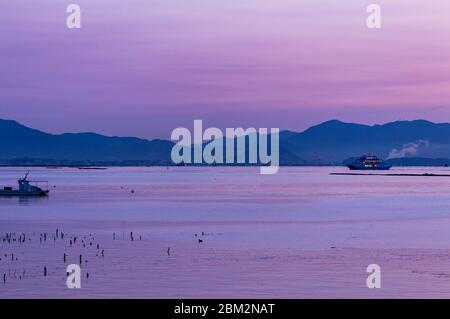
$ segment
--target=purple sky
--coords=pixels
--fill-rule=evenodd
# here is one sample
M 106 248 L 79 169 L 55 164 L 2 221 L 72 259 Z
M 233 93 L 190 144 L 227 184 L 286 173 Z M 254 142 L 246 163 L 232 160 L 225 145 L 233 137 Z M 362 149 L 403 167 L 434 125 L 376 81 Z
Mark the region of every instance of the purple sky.
M 297 131 L 332 118 L 369 124 L 404 119 L 423 118 L 439 122 L 450 121 L 450 0 L 341 0 L 66 0 L 15 0 L 3 2 L 0 8 L 0 118 L 16 119 L 26 125 L 56 133 L 70 131 L 93 131 L 110 135 L 131 135 L 149 138 L 158 137 L 168 139 L 173 128 L 180 126 L 192 127 L 194 119 L 202 119 L 205 126 L 230 127 L 278 127 Z M 79 3 L 82 9 L 82 30 L 68 30 L 65 25 L 66 8 L 71 3 Z M 383 25 L 381 30 L 369 30 L 366 26 L 366 7 L 371 3 L 381 4 Z

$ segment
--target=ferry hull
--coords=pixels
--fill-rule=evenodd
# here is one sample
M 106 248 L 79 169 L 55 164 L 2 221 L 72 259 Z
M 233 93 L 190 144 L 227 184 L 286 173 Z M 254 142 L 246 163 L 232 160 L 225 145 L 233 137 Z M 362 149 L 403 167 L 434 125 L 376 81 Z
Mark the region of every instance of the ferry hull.
M 381 166 L 371 167 L 359 166 L 351 165 L 352 164 L 346 166 L 351 170 L 388 170 L 392 167 L 390 166 Z

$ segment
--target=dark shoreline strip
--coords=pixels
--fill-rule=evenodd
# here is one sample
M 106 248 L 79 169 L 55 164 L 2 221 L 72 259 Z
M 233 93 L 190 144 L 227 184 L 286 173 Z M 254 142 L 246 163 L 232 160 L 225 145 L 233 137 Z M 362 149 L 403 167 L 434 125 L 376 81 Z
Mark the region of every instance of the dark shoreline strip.
M 432 174 L 428 173 L 420 174 L 407 173 L 403 174 L 399 173 L 389 173 L 385 174 L 375 173 L 330 173 L 330 175 L 338 175 L 359 176 L 404 176 L 425 177 L 450 177 L 450 174 Z

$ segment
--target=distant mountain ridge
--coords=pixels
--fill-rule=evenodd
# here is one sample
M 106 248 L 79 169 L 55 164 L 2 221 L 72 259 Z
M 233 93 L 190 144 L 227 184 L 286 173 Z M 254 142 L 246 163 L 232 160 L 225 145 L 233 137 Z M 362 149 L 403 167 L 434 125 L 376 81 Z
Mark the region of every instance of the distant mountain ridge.
M 280 135 L 280 160 L 282 165 L 339 165 L 350 158 L 364 154 L 373 153 L 398 165 L 419 165 L 423 163 L 430 165 L 445 165 L 450 157 L 450 123 L 433 123 L 425 120 L 399 121 L 373 126 L 343 122 L 338 120 L 331 120 L 311 127 L 302 132 L 282 131 Z M 0 120 L 0 164 L 10 165 L 34 164 L 39 165 L 63 165 L 67 164 L 86 165 L 172 165 L 170 154 L 174 142 L 163 140 L 149 140 L 132 137 L 110 137 L 94 133 L 79 133 L 51 134 L 30 128 L 11 120 Z
M 331 120 L 312 127 L 301 133 L 297 133 L 285 141 L 282 145 L 293 151 L 296 156 L 309 163 L 341 163 L 347 158 L 369 153 L 376 154 L 383 158 L 389 159 L 404 157 L 441 158 L 450 158 L 450 123 L 444 123 L 438 124 L 423 120 L 389 122 L 382 125 L 367 125 L 347 123 L 336 120 Z
M 109 137 L 93 133 L 68 133 L 56 135 L 47 133 L 26 127 L 14 121 L 6 120 L 0 120 L 0 158 L 2 162 L 12 161 L 23 158 L 36 160 L 45 159 L 64 162 L 65 161 L 84 161 L 89 162 L 103 161 L 107 162 L 124 161 L 145 161 L 156 164 L 168 164 L 171 162 L 170 153 L 173 143 L 169 141 L 159 140 L 148 141 L 148 140 L 131 137 Z

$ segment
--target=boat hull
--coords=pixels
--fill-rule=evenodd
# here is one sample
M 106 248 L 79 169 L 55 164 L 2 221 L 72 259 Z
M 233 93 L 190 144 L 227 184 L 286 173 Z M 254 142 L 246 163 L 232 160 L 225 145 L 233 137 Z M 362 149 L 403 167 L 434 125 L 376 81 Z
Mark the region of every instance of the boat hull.
M 22 197 L 43 197 L 48 196 L 48 191 L 31 192 L 27 192 L 15 190 L 11 191 L 0 190 L 0 196 L 3 197 L 21 196 Z
M 392 167 L 390 166 L 372 166 L 374 167 L 367 166 L 369 167 L 363 166 L 358 166 L 350 164 L 346 166 L 351 170 L 388 170 Z

